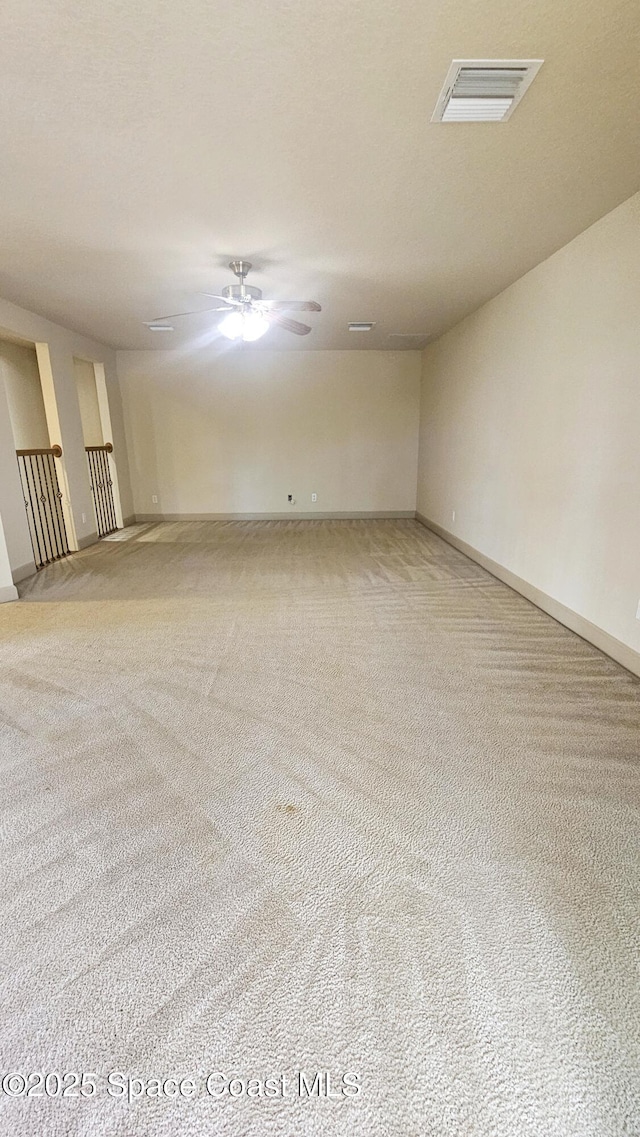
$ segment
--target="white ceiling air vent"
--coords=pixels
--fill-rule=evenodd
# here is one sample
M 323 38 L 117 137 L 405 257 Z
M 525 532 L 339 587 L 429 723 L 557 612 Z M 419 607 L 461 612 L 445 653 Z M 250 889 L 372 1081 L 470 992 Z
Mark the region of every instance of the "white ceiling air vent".
M 543 60 L 453 60 L 432 117 L 431 122 L 504 122 L 510 117 L 542 65 Z
M 368 322 L 364 322 L 350 322 L 347 329 L 351 332 L 367 332 L 372 330 L 375 325 L 375 321 Z

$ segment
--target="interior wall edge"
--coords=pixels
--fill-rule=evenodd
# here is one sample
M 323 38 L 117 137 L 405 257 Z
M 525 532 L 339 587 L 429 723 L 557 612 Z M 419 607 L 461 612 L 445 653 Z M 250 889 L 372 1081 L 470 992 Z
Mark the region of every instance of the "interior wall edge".
M 640 654 L 578 613 L 566 606 L 447 530 L 417 511 L 416 520 L 533 604 L 636 676 L 640 678 Z

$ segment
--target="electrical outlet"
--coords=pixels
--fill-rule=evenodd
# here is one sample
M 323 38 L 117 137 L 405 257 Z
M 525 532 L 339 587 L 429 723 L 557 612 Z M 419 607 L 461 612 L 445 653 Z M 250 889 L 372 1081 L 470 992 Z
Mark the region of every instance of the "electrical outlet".
M 456 518 L 456 512 L 454 509 L 452 512 L 452 522 L 455 522 Z
M 640 599 L 638 602 L 638 605 L 636 613 L 636 619 L 640 620 Z
M 312 493 L 311 496 L 311 501 L 315 503 L 316 501 L 317 503 L 317 493 Z
M 293 496 L 292 494 L 288 494 L 287 499 L 289 503 L 293 503 Z
M 81 516 L 82 520 L 82 523 L 86 523 L 86 516 L 85 512 L 82 512 Z
M 153 504 L 157 504 L 158 502 L 158 496 L 156 495 L 152 495 L 152 502 Z

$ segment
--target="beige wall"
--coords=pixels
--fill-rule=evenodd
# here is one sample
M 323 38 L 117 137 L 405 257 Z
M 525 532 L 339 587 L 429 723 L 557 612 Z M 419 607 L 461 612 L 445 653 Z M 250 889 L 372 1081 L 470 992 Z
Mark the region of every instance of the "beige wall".
M 640 649 L 640 622 L 635 618 L 640 594 L 640 195 L 634 196 L 448 333 L 424 352 L 417 510 L 422 514 L 636 651 Z
M 74 371 L 85 446 L 99 446 L 103 444 L 103 435 L 93 362 L 80 359 L 74 359 Z
M 0 380 L 4 380 L 15 445 L 15 449 L 46 448 L 50 446 L 49 436 L 35 348 L 0 340 Z
M 131 463 L 136 514 L 202 514 L 414 511 L 415 505 L 420 369 L 418 352 L 328 351 L 290 353 L 238 349 L 223 353 L 203 350 L 192 356 L 169 351 L 117 353 Z M 287 505 L 287 493 L 294 494 L 295 505 Z

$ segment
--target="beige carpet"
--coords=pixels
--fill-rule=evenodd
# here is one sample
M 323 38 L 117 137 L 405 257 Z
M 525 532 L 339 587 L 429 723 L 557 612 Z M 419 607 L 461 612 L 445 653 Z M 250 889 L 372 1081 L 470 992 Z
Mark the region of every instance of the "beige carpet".
M 639 813 L 640 685 L 631 676 L 412 521 L 183 523 L 141 527 L 44 570 L 22 589 L 22 601 L 0 608 L 2 743 L 2 1074 L 94 1073 L 95 1095 L 56 1097 L 56 1078 L 26 1097 L 15 1077 L 0 1095 L 0 1132 L 13 1137 L 361 1137 L 630 1137 L 640 1134 Z M 108 1094 L 107 1076 L 116 1071 L 144 1078 L 193 1078 L 194 1096 L 123 1099 Z M 212 1073 L 248 1077 L 257 1096 L 209 1097 L 205 1078 Z M 300 1071 L 313 1092 L 313 1074 L 329 1070 L 332 1097 L 308 1095 Z M 358 1097 L 340 1079 L 349 1072 L 361 1077 Z M 268 1076 L 278 1096 L 258 1096 Z

